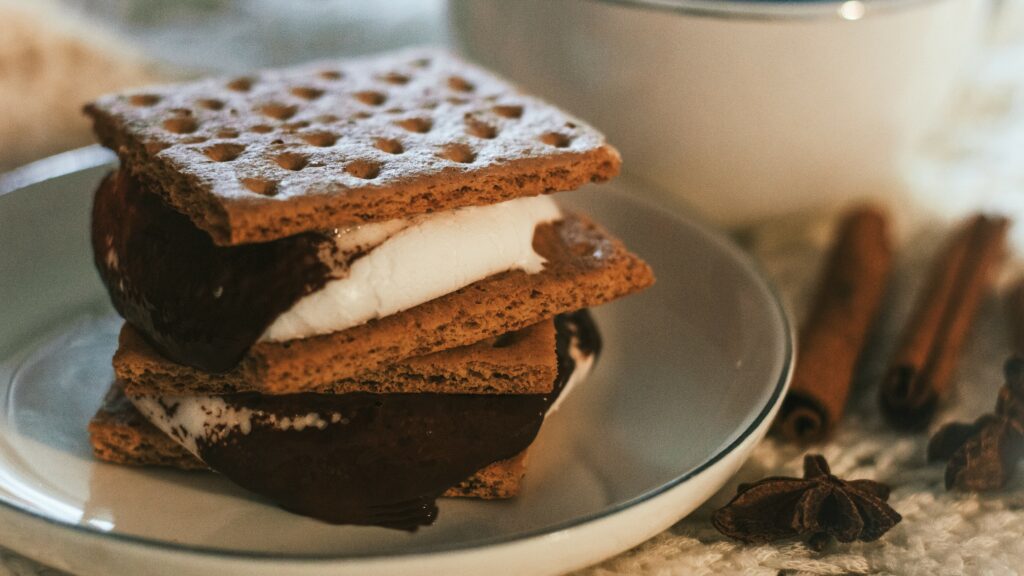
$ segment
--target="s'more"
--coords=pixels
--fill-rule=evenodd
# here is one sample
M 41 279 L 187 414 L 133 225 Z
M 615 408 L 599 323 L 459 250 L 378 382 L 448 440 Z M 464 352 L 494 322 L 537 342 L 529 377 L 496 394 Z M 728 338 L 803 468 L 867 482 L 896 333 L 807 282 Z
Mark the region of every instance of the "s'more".
M 602 339 L 587 309 L 644 289 L 655 281 L 650 267 L 598 224 L 557 204 L 551 195 L 615 177 L 621 158 L 596 129 L 488 72 L 443 51 L 419 49 L 357 59 L 321 62 L 232 78 L 215 78 L 106 96 L 85 107 L 101 142 L 118 153 L 121 166 L 103 180 L 95 193 L 91 233 L 95 263 L 115 309 L 123 318 L 110 392 L 89 426 L 96 457 L 117 464 L 210 470 L 292 512 L 335 523 L 374 525 L 411 530 L 434 522 L 439 496 L 506 498 L 519 494 L 528 452 L 543 423 L 595 365 Z

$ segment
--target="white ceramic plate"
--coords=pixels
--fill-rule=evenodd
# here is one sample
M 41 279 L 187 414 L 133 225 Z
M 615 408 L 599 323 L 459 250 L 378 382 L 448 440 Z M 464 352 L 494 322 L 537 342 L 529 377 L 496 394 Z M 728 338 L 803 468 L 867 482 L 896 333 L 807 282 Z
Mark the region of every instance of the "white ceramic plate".
M 509 502 L 441 501 L 438 523 L 412 534 L 377 528 L 331 526 L 281 511 L 212 474 L 124 468 L 92 460 L 85 426 L 109 385 L 118 324 L 92 266 L 87 234 L 91 193 L 113 158 L 91 147 L 48 160 L 0 180 L 0 543 L 29 556 L 75 573 L 218 574 L 555 574 L 592 563 L 640 543 L 694 510 L 730 477 L 764 434 L 788 383 L 793 357 L 792 336 L 786 316 L 771 288 L 736 247 L 701 224 L 661 212 L 638 200 L 645 192 L 620 183 L 562 196 L 564 203 L 593 214 L 652 265 L 659 279 L 655 288 L 595 311 L 606 345 L 593 376 L 546 422 L 534 448 L 522 496 Z

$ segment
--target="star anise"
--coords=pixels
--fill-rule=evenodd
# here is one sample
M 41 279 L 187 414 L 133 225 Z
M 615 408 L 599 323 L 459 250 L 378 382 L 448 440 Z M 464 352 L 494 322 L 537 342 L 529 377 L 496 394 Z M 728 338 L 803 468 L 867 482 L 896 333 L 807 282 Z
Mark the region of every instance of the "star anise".
M 984 491 L 1002 488 L 1013 477 L 1019 460 L 1024 457 L 1024 359 L 1013 357 L 1007 361 L 1004 367 L 1006 382 L 1000 389 L 994 413 L 985 414 L 972 423 L 951 423 L 941 428 L 932 438 L 928 447 L 928 461 L 946 460 L 945 484 L 947 489 L 957 489 L 971 491 Z
M 790 538 L 803 538 L 813 549 L 820 550 L 833 538 L 841 542 L 877 540 L 903 518 L 887 504 L 889 489 L 886 485 L 869 480 L 843 480 L 831 474 L 827 461 L 820 455 L 805 455 L 803 479 L 784 477 L 770 477 L 751 484 L 741 484 L 733 501 L 714 513 L 713 524 L 723 535 L 748 543 L 761 543 Z

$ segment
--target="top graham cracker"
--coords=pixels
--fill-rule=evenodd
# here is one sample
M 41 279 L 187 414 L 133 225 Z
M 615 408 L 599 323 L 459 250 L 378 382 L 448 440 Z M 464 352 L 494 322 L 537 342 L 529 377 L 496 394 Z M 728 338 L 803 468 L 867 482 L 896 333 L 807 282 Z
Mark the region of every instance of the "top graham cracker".
M 440 50 L 416 49 L 372 57 L 315 63 L 232 78 L 215 78 L 102 97 L 85 108 L 102 143 L 118 152 L 123 164 L 222 245 L 263 242 L 311 230 L 322 230 L 577 188 L 588 182 L 607 180 L 618 173 L 621 158 L 598 131 L 546 102 L 521 93 L 509 82 Z

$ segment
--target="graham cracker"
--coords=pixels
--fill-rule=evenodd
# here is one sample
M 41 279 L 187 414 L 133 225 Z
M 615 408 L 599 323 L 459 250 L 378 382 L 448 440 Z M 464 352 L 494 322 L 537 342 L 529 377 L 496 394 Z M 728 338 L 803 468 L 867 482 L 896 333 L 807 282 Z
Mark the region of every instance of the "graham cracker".
M 415 49 L 366 58 L 320 62 L 233 78 L 215 78 L 106 96 L 84 107 L 102 144 L 116 151 L 129 169 L 222 245 L 263 242 L 307 231 L 389 219 L 578 188 L 587 182 L 608 180 L 618 174 L 621 158 L 598 131 L 546 102 L 523 94 L 503 79 L 440 50 Z
M 357 377 L 341 378 L 302 390 L 307 392 L 338 394 L 356 392 L 383 393 L 533 394 L 544 394 L 552 391 L 557 374 L 556 332 L 553 320 L 546 320 L 517 331 L 464 346 L 406 359 L 362 373 Z M 183 391 L 208 395 L 250 392 L 267 394 L 284 393 L 277 389 L 264 389 L 266 382 L 231 379 L 212 379 L 202 386 L 189 386 L 181 379 L 142 376 L 126 386 L 137 394 L 162 394 L 181 395 Z M 134 373 L 167 374 L 177 371 L 180 366 L 163 357 L 147 343 L 140 333 L 126 322 L 122 327 L 115 365 L 130 365 Z
M 145 419 L 128 400 L 121 386 L 116 381 L 108 392 L 103 404 L 90 422 L 88 428 L 95 457 L 106 462 L 132 466 L 157 466 L 188 470 L 207 470 L 206 466 L 197 458 Z M 525 473 L 527 449 L 510 458 L 495 462 L 481 469 L 469 478 L 442 494 L 447 497 L 463 497 L 487 499 L 501 499 L 514 497 L 519 493 L 521 481 Z
M 204 464 L 150 423 L 132 404 L 125 395 L 122 385 L 115 382 L 108 391 L 103 403 L 88 425 L 88 429 L 94 454 L 98 459 L 119 464 L 146 466 L 164 466 L 187 470 L 207 469 Z
M 140 354 L 137 346 L 121 346 L 112 360 L 117 378 L 142 389 L 172 389 L 183 393 L 251 386 L 271 395 L 309 391 L 370 372 L 405 359 L 470 344 L 525 327 L 566 312 L 596 306 L 651 286 L 655 279 L 650 268 L 619 241 L 582 215 L 567 214 L 564 220 L 536 228 L 533 246 L 547 261 L 541 273 L 527 274 L 520 270 L 495 275 L 419 306 L 336 333 L 283 342 L 259 342 L 252 346 L 235 369 L 222 373 L 209 373 L 167 361 L 155 362 L 151 356 Z

